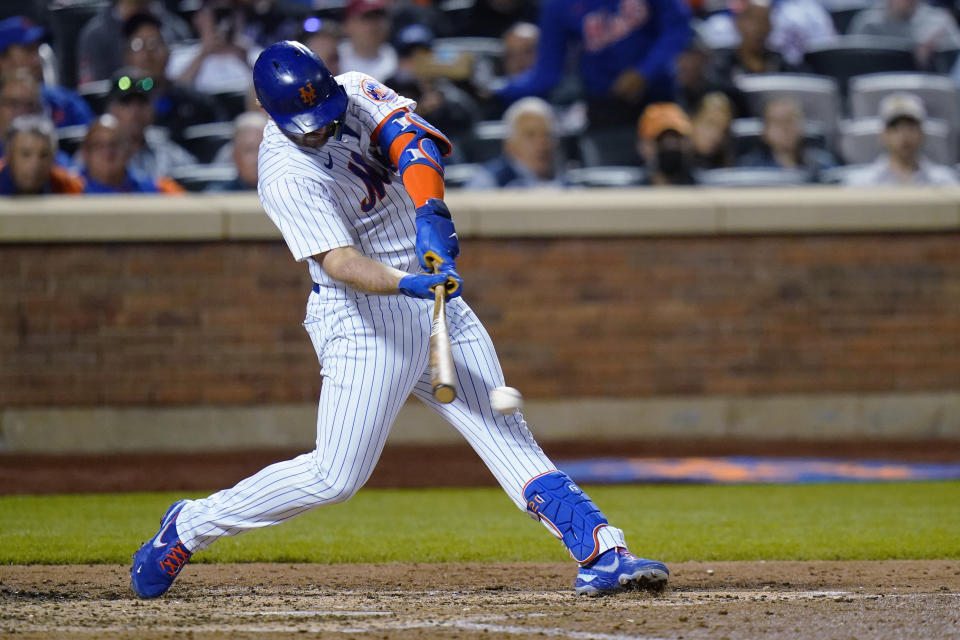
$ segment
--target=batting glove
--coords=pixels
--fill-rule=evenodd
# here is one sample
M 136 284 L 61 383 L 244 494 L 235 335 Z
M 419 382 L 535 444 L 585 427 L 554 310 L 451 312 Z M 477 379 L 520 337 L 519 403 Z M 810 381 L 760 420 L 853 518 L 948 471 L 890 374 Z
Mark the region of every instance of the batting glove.
M 462 278 L 451 268 L 435 274 L 405 275 L 400 281 L 398 287 L 399 293 L 410 297 L 428 299 L 435 299 L 434 290 L 436 286 L 444 286 L 447 292 L 446 299 L 460 297 L 462 289 Z
M 455 269 L 455 259 L 459 254 L 459 245 L 456 231 L 449 211 L 446 205 L 442 200 L 435 198 L 429 198 L 426 204 L 416 209 L 416 253 L 421 267 L 426 271 Z

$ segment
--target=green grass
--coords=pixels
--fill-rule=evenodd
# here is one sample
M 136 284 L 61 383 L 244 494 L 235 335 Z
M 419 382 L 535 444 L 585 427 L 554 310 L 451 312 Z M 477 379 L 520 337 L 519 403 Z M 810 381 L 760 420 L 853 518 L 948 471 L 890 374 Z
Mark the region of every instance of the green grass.
M 626 530 L 628 544 L 636 553 L 668 561 L 705 560 L 817 560 L 960 558 L 960 482 L 924 482 L 918 483 L 850 484 L 783 486 L 641 486 L 589 487 L 588 491 L 614 524 Z M 367 490 L 345 504 L 322 508 L 281 525 L 222 540 L 194 558 L 199 562 L 340 562 L 561 561 L 567 558 L 562 546 L 518 509 L 497 489 Z M 154 534 L 164 510 L 178 494 L 115 494 L 109 495 L 15 496 L 0 497 L 0 564 L 59 563 L 126 563 L 138 545 Z

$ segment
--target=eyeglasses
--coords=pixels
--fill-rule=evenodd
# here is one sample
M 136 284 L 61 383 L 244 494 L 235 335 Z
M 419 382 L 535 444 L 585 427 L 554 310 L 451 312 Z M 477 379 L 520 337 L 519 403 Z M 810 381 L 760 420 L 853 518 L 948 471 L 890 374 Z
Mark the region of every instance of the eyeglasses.
M 134 52 L 147 51 L 155 51 L 163 49 L 165 47 L 165 43 L 161 39 L 155 38 L 147 39 L 138 37 L 131 40 L 129 44 L 130 50 Z

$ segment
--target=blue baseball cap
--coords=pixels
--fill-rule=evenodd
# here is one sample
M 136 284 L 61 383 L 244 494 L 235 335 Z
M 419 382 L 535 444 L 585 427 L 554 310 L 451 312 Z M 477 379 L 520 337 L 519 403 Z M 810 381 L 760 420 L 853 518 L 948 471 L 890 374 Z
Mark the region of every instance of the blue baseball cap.
M 43 38 L 45 34 L 45 30 L 41 27 L 35 24 L 27 18 L 22 16 L 15 16 L 0 21 L 0 53 L 5 53 L 10 46 L 17 45 L 28 45 L 36 43 Z

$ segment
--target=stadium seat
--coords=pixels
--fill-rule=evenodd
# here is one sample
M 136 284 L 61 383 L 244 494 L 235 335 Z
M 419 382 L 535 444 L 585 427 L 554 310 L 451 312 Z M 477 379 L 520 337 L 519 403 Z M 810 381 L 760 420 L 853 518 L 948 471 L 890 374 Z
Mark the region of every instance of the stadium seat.
M 739 118 L 732 121 L 731 126 L 731 135 L 734 145 L 735 151 L 738 156 L 748 152 L 759 145 L 764 125 L 762 118 Z M 804 141 L 806 145 L 821 148 L 827 148 L 827 142 L 822 123 L 807 121 L 804 127 Z
M 54 48 L 58 55 L 59 61 L 58 77 L 61 85 L 70 88 L 76 87 L 77 81 L 77 66 L 76 51 L 78 39 L 81 30 L 88 20 L 98 13 L 107 3 L 102 0 L 77 0 L 69 3 L 50 3 L 49 15 L 51 32 L 53 37 Z
M 220 165 L 214 164 L 196 164 L 183 166 L 171 171 L 169 177 L 175 180 L 188 191 L 199 192 L 215 184 L 227 183 L 237 178 L 237 169 L 231 164 Z
M 766 103 L 775 98 L 794 98 L 801 104 L 807 122 L 819 123 L 828 144 L 832 144 L 841 103 L 837 82 L 829 77 L 806 74 L 750 74 L 739 77 L 736 81 L 736 86 L 744 95 L 751 111 L 757 117 L 761 117 Z
M 480 169 L 482 165 L 477 163 L 463 163 L 444 166 L 444 183 L 447 188 L 462 188 L 472 178 L 476 171 Z
M 862 4 L 859 6 L 845 7 L 828 10 L 835 29 L 838 34 L 846 34 L 853 17 L 863 9 L 868 7 L 868 4 Z
M 234 122 L 217 122 L 194 125 L 186 128 L 183 132 L 183 146 L 202 163 L 209 163 L 213 161 L 218 151 L 226 144 L 232 140 L 235 129 Z
M 500 120 L 487 120 L 475 123 L 470 134 L 464 137 L 462 144 L 465 158 L 468 163 L 482 163 L 497 157 L 501 153 L 503 141 L 507 133 L 506 124 Z
M 499 58 L 503 52 L 503 44 L 499 38 L 481 37 L 447 37 L 434 39 L 433 50 L 436 57 L 442 60 L 447 56 L 455 57 L 458 53 L 466 53 L 476 56 Z
M 929 117 L 943 120 L 949 123 L 954 134 L 960 131 L 960 93 L 952 78 L 936 74 L 904 72 L 900 73 L 879 73 L 853 77 L 849 84 L 849 101 L 851 118 L 858 119 L 878 116 L 879 104 L 886 95 L 896 91 L 907 91 L 916 95 L 924 102 Z
M 849 174 L 862 170 L 867 165 L 863 164 L 858 164 L 854 165 L 847 165 L 829 168 L 820 172 L 819 177 L 821 183 L 833 185 L 843 184 Z
M 878 118 L 863 118 L 865 119 L 843 121 L 840 128 L 840 153 L 846 164 L 857 164 L 873 162 L 882 151 L 880 136 L 883 130 L 883 122 Z M 951 137 L 949 124 L 943 120 L 927 119 L 923 125 L 925 137 L 923 152 L 927 157 L 937 163 L 952 165 L 956 162 L 955 144 Z
M 960 49 L 954 48 L 936 50 L 932 56 L 929 66 L 929 70 L 934 73 L 947 74 L 951 74 L 957 61 L 960 56 Z
M 579 136 L 579 149 L 584 167 L 637 166 L 644 164 L 636 149 L 636 129 L 632 126 L 616 128 L 605 128 L 589 129 Z
M 60 150 L 71 156 L 76 152 L 86 135 L 88 128 L 86 125 L 72 125 L 74 126 L 61 127 L 56 130 L 58 141 L 58 146 Z
M 883 37 L 843 35 L 827 44 L 815 46 L 805 54 L 805 61 L 816 74 L 830 76 L 838 82 L 842 95 L 846 94 L 847 82 L 850 77 L 871 73 L 898 71 L 915 71 L 916 67 L 913 51 L 910 44 L 900 39 Z
M 583 187 L 626 187 L 642 185 L 646 180 L 646 170 L 635 166 L 592 166 L 566 171 L 566 180 L 570 186 Z
M 101 80 L 92 82 L 86 83 L 78 87 L 77 91 L 86 101 L 90 106 L 94 113 L 99 114 L 104 112 L 106 105 L 106 100 L 111 87 L 111 80 Z
M 245 111 L 246 107 L 247 91 L 229 91 L 225 92 L 215 93 L 210 94 L 212 98 L 226 113 L 228 119 L 233 119 Z
M 737 167 L 705 170 L 697 173 L 697 181 L 700 186 L 715 187 L 765 187 L 790 186 L 808 184 L 811 178 L 808 171 L 796 169 Z

